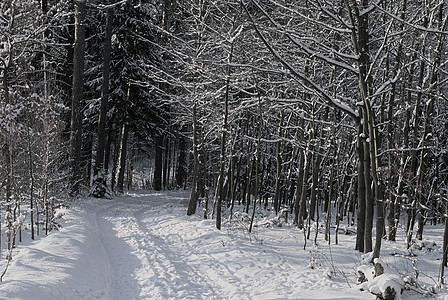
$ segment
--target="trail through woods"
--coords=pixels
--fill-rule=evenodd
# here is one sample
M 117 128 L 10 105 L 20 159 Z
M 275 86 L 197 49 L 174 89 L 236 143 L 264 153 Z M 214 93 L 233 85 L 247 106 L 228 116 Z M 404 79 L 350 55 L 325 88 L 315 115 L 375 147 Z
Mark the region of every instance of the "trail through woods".
M 100 199 L 86 199 L 73 204 L 64 217 L 64 226 L 61 230 L 30 244 L 19 247 L 0 287 L 0 299 L 375 299 L 370 293 L 359 291 L 354 283 L 356 267 L 360 259 L 351 248 L 352 244 L 333 245 L 330 253 L 327 245 L 321 245 L 322 249 L 310 246 L 303 251 L 303 234 L 292 226 L 273 228 L 256 227 L 255 234 L 249 237 L 241 222 L 227 223 L 220 232 L 214 228 L 214 220 L 202 220 L 200 214 L 188 217 L 185 212 L 188 196 L 185 192 L 133 193 L 108 200 Z
M 231 236 L 225 232 L 221 234 L 213 229 L 213 222 L 201 221 L 196 218 L 190 219 L 185 216 L 185 198 L 155 194 L 150 195 L 136 195 L 125 198 L 118 198 L 105 202 L 100 207 L 97 202 L 88 205 L 90 211 L 95 211 L 97 225 L 102 233 L 101 242 L 105 247 L 108 259 L 115 271 L 110 290 L 114 291 L 115 299 L 244 299 L 286 297 L 293 294 L 297 295 L 302 290 L 319 290 L 322 286 L 322 272 L 312 275 L 299 269 L 306 268 L 308 261 L 300 261 L 300 257 L 294 257 L 293 253 L 281 253 L 282 250 L 248 241 L 234 241 Z M 326 283 L 331 287 L 331 280 Z

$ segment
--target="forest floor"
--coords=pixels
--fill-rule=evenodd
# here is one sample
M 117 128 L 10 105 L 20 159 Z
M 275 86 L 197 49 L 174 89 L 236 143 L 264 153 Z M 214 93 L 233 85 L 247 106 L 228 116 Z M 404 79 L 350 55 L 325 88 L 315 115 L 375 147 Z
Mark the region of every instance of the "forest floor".
M 0 299 L 251 299 L 376 299 L 369 291 L 360 291 L 356 283 L 356 268 L 362 264 L 362 255 L 353 250 L 356 235 L 339 235 L 339 245 L 325 243 L 323 234 L 318 235 L 316 247 L 309 239 L 305 250 L 303 232 L 290 224 L 272 228 L 274 217 L 259 214 L 252 234 L 247 233 L 247 224 L 242 217 L 234 217 L 232 222 L 225 221 L 221 231 L 215 229 L 214 220 L 203 220 L 201 207 L 196 215 L 186 216 L 188 194 L 184 192 L 137 192 L 110 199 L 86 199 L 75 202 L 65 212 L 61 229 L 37 240 L 20 244 L 14 252 L 13 259 L 0 285 Z M 385 242 L 382 254 L 384 261 L 399 274 L 415 277 L 418 271 L 418 291 L 404 290 L 401 299 L 423 299 L 422 290 L 428 290 L 429 299 L 448 299 L 446 288 L 432 289 L 438 278 L 441 253 L 441 227 L 428 228 L 425 232 L 429 240 L 416 246 L 413 257 L 407 255 L 403 233 L 395 243 Z

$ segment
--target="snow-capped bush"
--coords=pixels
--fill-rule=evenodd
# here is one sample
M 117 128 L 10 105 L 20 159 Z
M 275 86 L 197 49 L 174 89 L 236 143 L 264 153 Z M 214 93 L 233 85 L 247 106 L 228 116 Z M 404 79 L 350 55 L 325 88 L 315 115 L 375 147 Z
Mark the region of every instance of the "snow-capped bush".
M 380 259 L 376 258 L 374 261 L 374 266 L 362 265 L 357 268 L 358 277 L 357 281 L 360 285 L 360 290 L 366 290 L 377 296 L 377 299 L 391 300 L 396 299 L 401 299 L 401 293 L 404 287 L 405 283 L 401 275 L 395 270 L 391 268 Z

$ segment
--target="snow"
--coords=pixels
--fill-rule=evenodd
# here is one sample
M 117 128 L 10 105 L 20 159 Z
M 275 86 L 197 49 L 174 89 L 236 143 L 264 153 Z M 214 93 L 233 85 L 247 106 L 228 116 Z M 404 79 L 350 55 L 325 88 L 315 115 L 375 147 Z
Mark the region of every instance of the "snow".
M 405 284 L 403 279 L 401 275 L 396 270 L 389 267 L 385 262 L 377 258 L 373 261 L 380 264 L 384 270 L 384 274 L 378 275 L 380 276 L 373 277 L 374 271 L 372 271 L 373 267 L 368 268 L 366 265 L 358 267 L 358 271 L 362 271 L 367 277 L 368 281 L 360 285 L 360 288 L 367 290 L 374 294 L 383 294 L 388 287 L 393 289 L 396 293 L 396 300 L 401 300 L 401 291 Z
M 233 222 L 225 221 L 221 231 L 215 228 L 215 220 L 203 220 L 200 208 L 195 216 L 186 216 L 188 193 L 181 191 L 161 192 L 140 192 L 107 199 L 84 199 L 70 204 L 70 209 L 65 210 L 61 230 L 29 242 L 28 232 L 24 232 L 24 242 L 14 251 L 13 258 L 0 286 L 0 299 L 269 299 L 376 299 L 368 290 L 361 291 L 356 283 L 356 269 L 363 265 L 361 254 L 353 250 L 355 235 L 340 235 L 338 245 L 325 243 L 322 233 L 318 237 L 318 246 L 309 241 L 304 249 L 303 233 L 290 223 L 277 224 L 283 219 L 277 218 L 274 226 L 267 221 L 273 216 L 260 216 L 252 234 L 247 232 L 244 218 L 234 218 Z M 370 282 L 369 288 L 384 288 L 394 283 L 390 276 L 401 276 L 398 272 L 390 272 L 390 257 L 398 265 L 403 262 L 412 275 L 407 258 L 401 258 L 396 244 L 389 245 L 385 242 L 384 259 L 389 266 L 382 275 Z M 425 267 L 426 261 L 420 266 L 422 273 L 437 277 L 437 250 L 432 243 L 427 242 L 435 251 L 425 253 L 432 263 Z M 402 294 L 403 299 L 421 299 L 422 294 L 407 294 Z M 444 289 L 434 299 L 443 299 L 447 294 Z M 419 254 L 428 249 L 417 247 L 414 251 Z M 1 266 L 3 271 L 5 262 L 3 258 Z

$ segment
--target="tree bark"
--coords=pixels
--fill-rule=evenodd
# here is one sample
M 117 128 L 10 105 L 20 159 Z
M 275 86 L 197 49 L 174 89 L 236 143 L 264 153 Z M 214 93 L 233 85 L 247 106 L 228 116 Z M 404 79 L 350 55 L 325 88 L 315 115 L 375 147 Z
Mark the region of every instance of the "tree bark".
M 4 164 L 6 167 L 5 185 L 6 193 L 5 195 L 6 199 L 6 211 L 9 215 L 11 213 L 11 209 L 13 177 L 13 169 L 12 146 L 11 144 L 12 140 L 11 134 L 8 130 L 5 134 L 4 142 L 2 149 L 4 160 Z M 9 68 L 13 66 L 13 55 L 11 49 L 9 49 L 9 55 L 8 64 L 1 60 L 0 61 L 4 63 L 3 72 L 3 84 L 4 100 L 6 105 L 10 105 L 11 101 L 8 78 L 10 77 L 9 72 Z M 7 224 L 10 234 L 12 230 L 11 222 L 7 221 L 8 219 L 5 214 L 5 221 Z M 6 239 L 8 250 L 11 250 L 11 236 L 8 237 Z M 1 236 L 0 239 L 1 242 Z
M 334 177 L 335 161 L 336 151 L 335 149 L 333 153 L 332 153 L 330 161 L 331 161 L 329 168 L 330 168 L 329 173 L 328 186 L 329 186 L 325 204 L 324 209 L 326 213 L 325 226 L 325 241 L 327 241 L 329 245 L 331 241 L 331 220 L 332 216 L 331 211 L 331 203 L 333 196 L 333 192 L 334 188 L 333 187 Z M 335 147 L 334 143 L 334 139 L 332 139 L 331 143 L 333 148 Z M 335 135 L 334 128 L 333 126 L 333 136 Z
M 396 208 L 395 205 L 397 200 L 394 191 L 394 184 L 393 186 L 394 178 L 393 172 L 394 164 L 394 156 L 390 153 L 388 156 L 388 167 L 389 173 L 388 178 L 388 193 L 389 197 L 388 206 L 389 209 L 387 218 L 388 222 L 388 239 L 391 241 L 395 241 L 396 234 L 398 222 L 395 221 L 395 212 Z M 396 84 L 394 83 L 391 89 L 391 94 L 389 98 L 387 117 L 388 124 L 387 127 L 387 149 L 392 149 L 394 142 L 393 112 L 395 96 L 396 91 L 395 90 Z
M 73 72 L 72 95 L 71 120 L 71 136 L 70 134 L 71 153 L 70 157 L 71 163 L 71 194 L 75 196 L 79 193 L 79 187 L 82 179 L 80 170 L 81 162 L 82 134 L 82 103 L 84 96 L 83 97 L 84 73 L 85 51 L 85 28 L 86 4 L 85 0 L 77 0 L 75 3 L 75 34 L 74 49 Z
M 448 214 L 448 204 L 445 200 L 445 211 L 444 222 L 445 222 L 443 238 L 442 257 L 441 267 L 440 272 L 440 283 L 444 284 L 445 282 L 445 269 L 448 265 Z
M 48 1 L 46 0 L 42 0 L 40 1 L 41 3 L 41 8 L 43 13 L 46 14 L 48 11 Z
M 364 152 L 363 141 L 361 137 L 362 131 L 363 133 L 362 125 L 358 123 L 357 146 L 358 166 L 357 170 L 358 176 L 357 180 L 358 184 L 358 191 L 357 193 L 358 197 L 357 220 L 357 229 L 356 244 L 355 249 L 361 252 L 364 252 L 364 245 L 366 217 L 366 190 L 365 186 L 366 182 L 364 177 L 366 176 L 363 162 Z
M 314 153 L 312 156 L 313 163 L 312 168 L 312 181 L 310 199 L 310 210 L 309 208 L 310 219 L 314 221 L 315 220 L 317 201 L 317 190 L 319 179 L 319 162 L 318 155 L 320 154 Z
M 164 150 L 163 169 L 163 183 L 162 185 L 165 190 L 167 189 L 169 180 L 169 170 L 168 172 L 170 165 L 170 147 L 171 143 L 170 138 L 165 138 L 164 141 L 164 146 L 165 152 Z
M 378 141 L 375 126 L 375 113 L 372 107 L 370 95 L 372 95 L 371 86 L 371 80 L 369 72 L 370 64 L 369 35 L 369 13 L 364 11 L 366 7 L 369 7 L 369 0 L 361 0 L 359 4 L 355 4 L 353 8 L 355 12 L 357 23 L 357 31 L 353 29 L 352 34 L 355 51 L 358 55 L 358 83 L 360 99 L 362 103 L 362 115 L 364 155 L 365 188 L 366 206 L 366 218 L 364 236 L 364 252 L 372 251 L 373 208 L 375 202 L 376 206 L 376 225 L 377 232 L 374 253 L 374 257 L 378 257 L 381 244 L 383 225 L 384 221 L 383 200 L 379 198 L 380 194 L 380 183 L 377 174 L 378 163 L 377 146 Z M 354 26 L 353 15 L 351 15 L 352 22 Z
M 229 105 L 229 96 L 230 84 L 231 68 L 230 64 L 232 61 L 234 45 L 233 40 L 230 45 L 228 60 L 229 66 L 228 64 L 227 71 L 226 86 L 224 98 L 223 121 L 221 137 L 220 165 L 220 170 L 216 192 L 215 197 L 217 197 L 216 224 L 216 228 L 220 230 L 221 228 L 221 208 L 223 197 L 223 192 L 222 194 L 224 180 L 225 166 L 225 154 L 227 138 L 228 123 Z
M 188 207 L 187 211 L 187 215 L 192 215 L 196 213 L 196 210 L 198 198 L 198 182 L 200 162 L 199 157 L 198 147 L 197 126 L 197 104 L 198 103 L 194 102 L 193 107 L 193 125 L 192 123 L 193 129 L 193 162 L 192 187 Z
M 388 158 L 389 178 L 388 184 L 389 196 L 388 226 L 388 240 L 395 242 L 399 219 L 399 214 L 397 215 L 400 209 L 400 191 L 399 184 L 397 184 L 398 197 L 395 196 L 393 183 L 395 178 L 392 171 L 394 167 L 393 155 L 389 154 Z M 387 149 L 392 149 L 395 140 L 393 123 L 393 114 L 394 106 L 397 90 L 397 82 L 392 82 L 388 106 L 387 119 L 388 117 L 387 134 Z M 393 76 L 396 76 L 401 66 L 403 54 L 403 40 L 400 38 L 397 49 L 396 64 L 393 72 Z M 403 0 L 400 16 L 401 20 L 405 18 L 407 6 L 407 0 Z M 400 27 L 403 32 L 404 29 L 404 23 Z M 403 148 L 407 148 L 405 144 Z M 402 154 L 405 155 L 406 151 Z M 406 132 L 405 128 L 404 132 Z
M 28 136 L 27 135 L 28 139 L 27 138 L 28 146 L 29 171 L 30 181 L 30 212 L 31 234 L 31 239 L 33 240 L 35 239 L 34 216 L 34 195 L 35 181 L 34 166 L 33 153 L 33 149 L 31 139 L 31 132 L 29 131 L 27 132 Z
M 93 160 L 92 162 L 93 142 L 93 133 L 90 131 L 86 131 L 83 135 L 83 139 L 81 152 L 81 159 L 82 163 L 81 167 L 82 173 L 82 181 L 83 185 L 88 186 L 90 186 L 92 174 L 92 166 Z
M 101 96 L 99 118 L 98 129 L 96 158 L 95 162 L 93 176 L 94 174 L 94 182 L 96 181 L 101 184 L 106 185 L 105 177 L 106 173 L 105 168 L 105 150 L 107 141 L 106 130 L 106 125 L 108 105 L 109 93 L 110 64 L 111 58 L 111 44 L 112 30 L 113 12 L 113 8 L 108 8 L 106 14 L 107 14 L 105 39 L 103 51 L 103 59 L 102 82 Z
M 261 139 L 264 128 L 263 117 L 263 113 L 261 99 L 260 95 L 258 93 L 258 106 L 259 120 L 257 136 L 257 140 L 255 150 L 254 160 L 255 166 L 255 177 L 254 200 L 253 207 L 249 231 L 251 233 L 253 227 L 256 209 L 257 199 L 260 195 L 259 196 L 260 183 L 259 172 Z
M 298 223 L 297 222 L 298 228 L 302 229 L 304 225 L 304 220 L 306 213 L 306 209 L 307 201 L 306 201 L 308 181 L 308 175 L 311 163 L 312 157 L 313 148 L 312 143 L 314 143 L 314 133 L 313 129 L 310 129 L 308 145 L 304 152 L 304 162 L 302 179 L 301 186 L 301 192 L 300 199 Z
M 415 152 L 411 157 L 411 173 L 415 178 L 414 187 L 412 195 L 408 195 L 414 198 L 411 203 L 410 207 L 408 210 L 407 233 L 406 239 L 408 248 L 411 246 L 414 229 L 414 225 L 419 203 L 420 203 L 421 189 L 419 185 L 419 166 L 420 166 L 418 158 L 421 157 L 422 150 L 417 150 L 419 142 L 418 138 L 420 129 L 419 125 L 421 117 L 421 108 L 423 99 L 423 94 L 421 89 L 419 89 L 416 99 L 413 119 L 414 139 L 412 143 L 413 148 Z M 425 61 L 421 60 L 420 63 L 418 81 L 418 86 L 422 88 L 425 77 L 424 70 L 425 72 Z M 423 44 L 423 41 L 420 43 Z M 419 46 L 423 47 L 422 45 Z
M 184 185 L 186 178 L 187 174 L 186 167 L 186 143 L 185 138 L 182 134 L 182 130 L 181 130 L 179 138 L 178 150 L 178 154 L 176 172 L 176 181 L 177 187 L 182 188 Z
M 279 212 L 281 203 L 280 198 L 281 200 L 281 181 L 283 165 L 282 156 L 282 143 L 280 139 L 281 139 L 281 129 L 283 125 L 283 121 L 284 115 L 282 111 L 281 113 L 278 132 L 278 139 L 276 143 L 276 169 L 275 186 L 274 203 L 273 203 L 276 214 Z
M 114 128 L 114 122 L 113 120 L 109 120 L 108 131 L 107 136 L 108 136 L 106 145 L 105 149 L 104 160 L 104 164 L 103 166 L 105 174 L 108 174 L 109 170 L 109 166 L 111 153 L 112 144 L 114 143 L 114 138 L 115 140 L 114 134 L 116 130 Z M 113 184 L 113 180 L 112 179 L 111 184 L 112 185 Z
M 113 166 L 112 171 L 111 190 L 114 191 L 116 187 L 116 180 L 119 163 L 120 144 L 122 132 L 122 126 L 124 125 L 120 125 L 116 124 L 117 129 L 116 127 L 117 134 L 113 135 L 113 146 L 112 165 Z M 112 137 L 112 135 L 109 136 Z
M 123 193 L 124 191 L 124 178 L 126 166 L 128 136 L 129 128 L 128 124 L 125 122 L 123 122 L 122 129 L 120 145 L 118 163 L 117 177 L 116 184 L 116 188 L 119 193 Z
M 247 159 L 246 170 L 246 183 L 243 198 L 245 204 L 245 208 L 244 212 L 248 214 L 251 202 L 252 181 L 253 177 L 255 160 L 252 156 Z M 247 143 L 247 148 L 246 153 L 251 153 L 251 143 L 249 140 Z
M 154 171 L 153 186 L 154 190 L 158 191 L 162 190 L 163 160 L 163 137 L 161 134 L 157 134 L 156 138 L 155 139 L 155 154 Z

